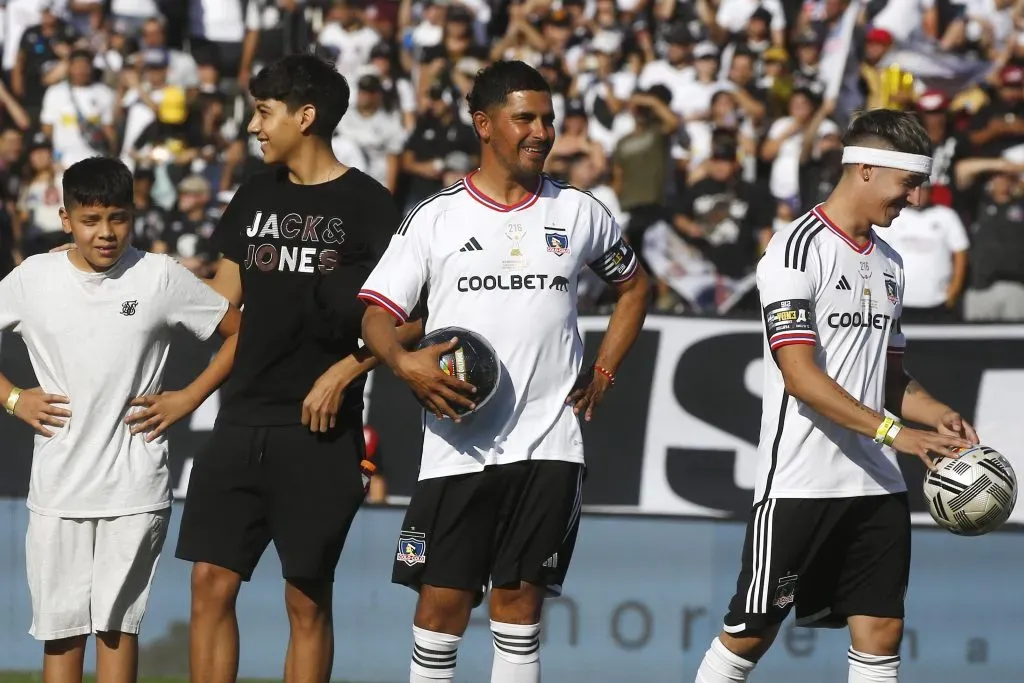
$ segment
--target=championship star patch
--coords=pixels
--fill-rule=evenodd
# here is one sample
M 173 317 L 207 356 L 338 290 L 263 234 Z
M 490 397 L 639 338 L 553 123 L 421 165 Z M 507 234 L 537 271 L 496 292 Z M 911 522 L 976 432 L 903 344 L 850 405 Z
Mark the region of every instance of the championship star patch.
M 425 555 L 426 546 L 424 533 L 406 531 L 402 531 L 399 538 L 396 560 L 403 562 L 411 567 L 417 564 L 424 564 L 426 560 Z

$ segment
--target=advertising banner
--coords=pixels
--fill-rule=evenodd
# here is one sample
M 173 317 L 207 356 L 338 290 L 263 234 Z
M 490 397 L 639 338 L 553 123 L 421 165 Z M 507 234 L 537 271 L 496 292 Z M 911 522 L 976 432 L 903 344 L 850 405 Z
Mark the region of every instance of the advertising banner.
M 583 427 L 589 471 L 583 500 L 589 511 L 701 517 L 715 519 L 744 519 L 751 503 L 760 420 L 763 377 L 762 327 L 758 321 L 651 316 L 594 420 Z M 1024 420 L 1020 419 L 1024 372 L 1024 325 L 906 326 L 909 343 L 905 366 L 930 392 L 957 409 L 976 426 L 984 443 L 1002 452 L 1024 473 Z M 412 492 L 417 477 L 422 415 L 409 390 L 386 369 L 372 372 L 365 394 L 365 418 L 379 433 L 378 455 L 392 502 L 402 503 Z M 192 458 L 204 442 L 216 418 L 218 399 L 216 394 L 189 419 L 173 427 L 169 433 L 172 475 L 177 498 L 185 496 Z M 0 496 L 25 496 L 33 441 L 29 428 L 13 419 L 0 419 Z M 216 348 L 213 343 L 201 344 L 182 335 L 170 353 L 165 388 L 180 388 L 202 370 Z M 21 386 L 32 386 L 32 371 L 20 338 L 5 334 L 0 341 L 0 370 Z M 901 457 L 917 523 L 932 524 L 920 492 L 924 467 L 915 457 Z M 608 318 L 590 317 L 579 320 L 588 360 L 595 356 Z M 1024 506 L 1018 506 L 1010 522 L 1024 523 Z
M 562 597 L 545 604 L 542 656 L 543 680 L 564 683 L 691 683 L 710 641 L 717 633 L 736 579 L 744 528 L 741 523 L 691 519 L 585 515 Z M 900 676 L 901 683 L 1020 683 L 1024 659 L 1019 640 L 1020 607 L 1014 598 L 1024 554 L 1017 534 L 1000 533 L 965 539 L 937 529 L 917 529 L 913 537 L 913 557 Z M 334 589 L 336 652 L 333 679 L 362 683 L 397 683 L 408 680 L 415 593 L 389 581 L 403 509 L 365 508 L 357 515 L 341 560 Z M 183 677 L 188 671 L 189 565 L 172 557 L 182 512 L 178 503 L 173 512 L 164 554 L 155 578 L 141 636 L 140 666 L 144 675 Z M 0 670 L 39 670 L 43 648 L 26 633 L 31 620 L 23 551 L 27 513 L 22 500 L 0 500 L 0 609 Z M 288 635 L 280 566 L 272 545 L 249 583 L 243 585 L 238 602 L 241 645 L 240 675 L 280 681 Z M 751 679 L 760 683 L 833 683 L 847 680 L 846 631 L 795 628 L 790 619 Z M 489 681 L 493 653 L 486 605 L 475 610 L 459 651 L 455 683 Z

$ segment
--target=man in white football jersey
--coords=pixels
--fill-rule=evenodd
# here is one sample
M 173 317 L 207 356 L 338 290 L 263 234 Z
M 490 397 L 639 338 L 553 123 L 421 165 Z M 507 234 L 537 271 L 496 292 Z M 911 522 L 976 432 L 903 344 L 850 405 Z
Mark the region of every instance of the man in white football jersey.
M 931 468 L 931 455 L 951 456 L 978 440 L 975 431 L 955 411 L 927 394 L 903 369 L 904 338 L 899 321 L 905 281 L 900 256 L 874 233 L 873 226 L 888 227 L 905 206 L 917 203 L 920 185 L 927 180 L 931 164 L 929 136 L 911 114 L 879 109 L 855 118 L 845 136 L 844 175 L 829 198 L 773 237 L 756 270 L 765 326 L 765 378 L 756 490 L 742 556 L 742 566 L 721 634 L 713 642 L 698 670 L 696 683 L 742 682 L 771 645 L 789 611 L 795 606 L 798 626 L 848 626 L 852 642 L 848 654 L 850 683 L 897 681 L 910 558 L 910 521 L 905 482 L 893 450 L 918 456 Z M 884 409 L 906 421 L 935 428 L 935 432 L 909 428 L 884 414 Z
M 229 375 L 241 316 L 236 308 L 169 256 L 143 253 L 129 246 L 133 206 L 133 176 L 118 159 L 93 157 L 74 164 L 63 175 L 64 208 L 59 211 L 65 232 L 73 234 L 75 249 L 31 256 L 0 282 L 0 329 L 23 336 L 39 387 L 21 390 L 0 373 L 0 396 L 8 413 L 30 425 L 36 432 L 27 504 L 30 511 L 26 542 L 27 573 L 33 611 L 31 635 L 44 642 L 43 679 L 57 683 L 81 681 L 88 635 L 96 633 L 97 675 L 102 681 L 133 681 L 137 679 L 138 635 L 167 531 L 171 505 L 165 429 L 198 407 Z M 179 326 L 205 341 L 217 330 L 227 339 L 209 367 L 186 390 L 160 392 L 173 327 Z
M 363 320 L 363 337 L 370 349 L 411 387 L 427 409 L 419 482 L 408 509 L 398 543 L 392 581 L 418 590 L 410 682 L 453 679 L 457 649 L 471 612 L 491 583 L 490 613 L 494 647 L 493 683 L 532 683 L 540 680 L 539 625 L 544 595 L 559 594 L 570 561 L 579 521 L 584 463 L 580 418 L 589 420 L 642 326 L 649 287 L 647 278 L 610 212 L 589 194 L 541 174 L 554 137 L 550 87 L 538 72 L 521 62 L 499 61 L 480 72 L 467 99 L 481 145 L 481 167 L 462 181 L 421 202 L 405 219 L 359 295 L 369 304 Z M 438 355 L 453 343 L 405 352 L 396 335 L 396 322 L 404 322 L 426 288 L 426 332 L 457 325 L 484 336 L 495 348 L 503 373 L 495 397 L 470 416 L 456 421 L 452 404 L 471 404 L 464 392 L 473 390 L 438 369 Z M 576 280 L 588 265 L 612 287 L 619 299 L 593 366 L 581 372 L 584 346 L 577 330 Z

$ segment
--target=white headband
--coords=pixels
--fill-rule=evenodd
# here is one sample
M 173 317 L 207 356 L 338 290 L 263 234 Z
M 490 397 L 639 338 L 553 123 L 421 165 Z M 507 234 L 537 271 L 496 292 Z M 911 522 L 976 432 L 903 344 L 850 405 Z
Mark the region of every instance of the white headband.
M 897 151 L 855 146 L 848 146 L 843 149 L 842 164 L 863 164 L 891 168 L 926 175 L 931 175 L 932 161 L 931 156 L 913 154 Z

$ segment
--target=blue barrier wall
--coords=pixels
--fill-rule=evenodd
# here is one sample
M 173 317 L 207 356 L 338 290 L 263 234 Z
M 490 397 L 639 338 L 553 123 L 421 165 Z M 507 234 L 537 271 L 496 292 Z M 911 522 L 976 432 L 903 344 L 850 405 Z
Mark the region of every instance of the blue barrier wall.
M 734 584 L 744 528 L 738 523 L 681 519 L 587 515 L 584 519 L 564 598 L 548 603 L 543 654 L 544 678 L 548 681 L 676 683 L 692 680 L 707 642 L 714 636 Z M 1024 566 L 1024 546 L 1018 533 L 999 533 L 979 538 L 959 538 L 938 530 L 915 530 L 913 572 L 908 598 L 909 630 L 904 649 L 903 683 L 1014 683 L 1024 680 L 1024 650 L 1020 643 L 1019 567 Z M 336 589 L 337 677 L 364 683 L 402 683 L 407 677 L 414 593 L 388 582 L 403 510 L 367 507 L 358 515 L 343 556 Z M 24 533 L 28 518 L 23 499 L 0 499 L 0 669 L 37 670 L 42 648 L 26 634 L 31 619 L 24 570 Z M 172 558 L 180 516 L 180 503 L 175 509 L 165 553 L 154 586 L 142 636 L 144 673 L 184 673 L 187 661 L 188 565 Z M 243 675 L 280 678 L 287 634 L 279 566 L 272 548 L 239 599 Z M 823 632 L 787 627 L 756 673 L 757 683 L 845 682 L 847 637 L 840 631 Z M 460 651 L 457 681 L 478 683 L 489 679 L 491 652 L 485 611 L 478 609 Z

